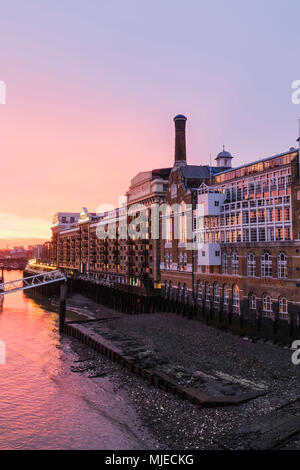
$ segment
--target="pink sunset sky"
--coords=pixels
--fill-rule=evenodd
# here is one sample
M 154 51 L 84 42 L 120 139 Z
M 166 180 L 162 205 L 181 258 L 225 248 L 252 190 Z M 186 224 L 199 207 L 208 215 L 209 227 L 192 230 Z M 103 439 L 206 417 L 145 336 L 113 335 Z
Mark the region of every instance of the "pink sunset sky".
M 187 144 L 188 162 L 192 164 L 208 164 L 210 152 L 215 157 L 224 144 L 234 157 L 233 166 L 285 151 L 296 143 L 300 107 L 291 103 L 291 82 L 300 78 L 299 61 L 299 1 L 290 0 L 288 9 L 285 1 L 273 0 L 241 2 L 236 0 L 187 1 L 99 0 L 30 1 L 13 0 L 1 5 L 0 24 L 1 53 L 0 58 L 0 80 L 5 82 L 7 90 L 6 105 L 0 105 L 1 179 L 0 222 L 0 241 L 19 238 L 29 242 L 34 238 L 49 239 L 52 215 L 58 211 L 79 211 L 83 205 L 93 212 L 102 203 L 117 204 L 119 196 L 125 193 L 131 179 L 137 172 L 173 165 L 174 135 L 173 116 L 181 112 L 187 116 Z

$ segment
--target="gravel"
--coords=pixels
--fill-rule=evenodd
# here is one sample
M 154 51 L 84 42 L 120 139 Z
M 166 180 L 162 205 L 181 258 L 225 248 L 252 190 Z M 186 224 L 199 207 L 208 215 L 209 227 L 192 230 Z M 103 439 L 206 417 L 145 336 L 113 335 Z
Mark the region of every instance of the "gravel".
M 74 363 L 73 370 L 93 378 L 105 373 L 113 382 L 116 392 L 123 393 L 134 406 L 141 421 L 153 439 L 158 449 L 174 450 L 195 449 L 218 449 L 217 436 L 235 428 L 257 416 L 263 415 L 298 398 L 299 398 L 300 366 L 296 366 L 291 363 L 291 350 L 261 341 L 256 343 L 195 321 L 171 314 L 162 313 L 138 315 L 128 315 L 113 311 L 78 295 L 73 295 L 68 301 L 68 305 L 88 312 L 89 316 L 107 320 L 97 323 L 90 323 L 92 328 L 116 343 L 118 347 L 132 354 L 144 364 L 166 371 L 183 383 L 201 388 L 208 384 L 232 384 L 232 390 L 228 393 L 239 393 L 244 389 L 258 389 L 267 390 L 266 394 L 241 405 L 215 408 L 201 408 L 152 386 L 140 378 L 72 339 L 72 344 L 81 362 Z M 300 448 L 300 439 L 295 437 L 292 444 L 294 449 Z

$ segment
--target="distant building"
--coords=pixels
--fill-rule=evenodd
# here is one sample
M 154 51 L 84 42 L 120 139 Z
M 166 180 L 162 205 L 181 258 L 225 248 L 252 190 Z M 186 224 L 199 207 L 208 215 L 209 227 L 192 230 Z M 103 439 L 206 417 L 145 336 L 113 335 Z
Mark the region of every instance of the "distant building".
M 25 246 L 15 246 L 14 248 L 9 251 L 9 256 L 12 258 L 23 258 L 27 257 L 27 250 L 23 247 Z

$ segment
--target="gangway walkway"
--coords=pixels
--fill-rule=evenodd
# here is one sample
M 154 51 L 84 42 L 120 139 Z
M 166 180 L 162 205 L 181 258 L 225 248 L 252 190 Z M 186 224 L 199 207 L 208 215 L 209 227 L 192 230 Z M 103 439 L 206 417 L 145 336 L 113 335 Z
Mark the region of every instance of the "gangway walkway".
M 0 312 L 2 311 L 3 307 L 4 296 L 8 294 L 13 293 L 20 291 L 34 288 L 50 284 L 57 282 L 60 282 L 60 296 L 59 319 L 59 328 L 60 332 L 64 332 L 65 317 L 66 307 L 66 278 L 64 274 L 58 270 L 53 271 L 41 273 L 11 281 L 4 282 L 0 283 Z
M 0 284 L 0 295 L 4 295 L 20 291 L 53 283 L 62 281 L 66 281 L 66 278 L 64 274 L 58 270 L 42 273 L 27 277 L 11 281 L 4 282 Z

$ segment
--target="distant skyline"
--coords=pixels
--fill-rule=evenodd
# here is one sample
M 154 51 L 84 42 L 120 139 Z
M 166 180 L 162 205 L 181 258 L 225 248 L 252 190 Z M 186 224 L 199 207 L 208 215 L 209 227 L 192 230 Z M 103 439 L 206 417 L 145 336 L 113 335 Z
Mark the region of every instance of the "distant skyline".
M 15 247 L 16 246 L 23 246 L 26 248 L 30 245 L 36 245 L 43 244 L 46 240 L 47 239 L 33 238 L 14 238 L 8 239 L 0 238 L 0 250 L 5 249 L 11 249 Z
M 5 239 L 18 238 L 28 240 L 49 238 L 51 219 L 56 211 L 79 211 L 83 205 L 94 212 L 99 204 L 107 203 L 118 204 L 119 197 L 125 193 L 132 178 L 139 172 L 173 165 L 174 135 L 173 117 L 180 112 L 187 116 L 187 159 L 189 164 L 209 164 L 210 154 L 215 157 L 224 144 L 234 157 L 233 166 L 282 152 L 297 144 L 300 105 L 291 104 L 292 82 L 300 78 L 298 45 L 300 5 L 296 0 L 237 1 L 160 0 L 113 0 L 109 2 L 102 0 L 27 1 L 13 0 L 1 4 L 0 27 L 1 52 L 0 78 L 6 85 L 6 105 L 0 105 L 1 178 L 0 220 L 0 248 Z

